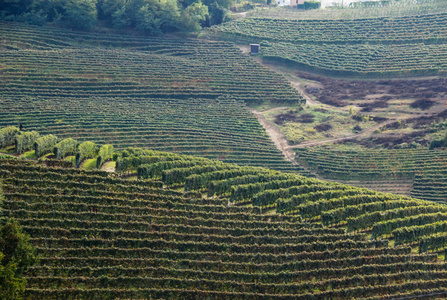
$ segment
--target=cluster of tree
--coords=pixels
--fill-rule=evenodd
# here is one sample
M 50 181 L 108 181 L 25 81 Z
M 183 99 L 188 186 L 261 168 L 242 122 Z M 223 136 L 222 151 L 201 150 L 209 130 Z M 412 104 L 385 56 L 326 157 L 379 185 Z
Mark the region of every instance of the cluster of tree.
M 321 2 L 319 1 L 305 1 L 304 4 L 300 4 L 296 7 L 298 7 L 298 9 L 303 9 L 307 10 L 312 9 L 319 9 L 321 6 Z
M 199 30 L 200 28 L 222 23 L 225 19 L 227 10 L 232 4 L 232 0 L 110 0 L 0 0 L 0 16 L 3 20 L 22 21 L 37 25 L 41 25 L 47 22 L 65 25 L 75 29 L 88 30 L 97 25 L 98 21 L 111 27 L 125 29 L 129 28 L 143 31 L 147 34 L 153 35 L 172 32 L 191 32 Z
M 21 299 L 25 290 L 26 279 L 24 278 L 24 274 L 28 268 L 37 262 L 37 257 L 35 254 L 35 247 L 29 242 L 29 237 L 14 219 L 6 219 L 2 218 L 0 225 L 0 299 Z M 2 183 L 0 181 L 0 205 L 3 203 L 4 199 Z
M 35 254 L 35 248 L 29 243 L 29 236 L 25 233 L 23 231 L 16 221 L 9 219 L 4 225 L 0 226 L 0 299 L 21 299 L 25 290 L 26 279 L 23 276 L 26 270 L 38 260 Z

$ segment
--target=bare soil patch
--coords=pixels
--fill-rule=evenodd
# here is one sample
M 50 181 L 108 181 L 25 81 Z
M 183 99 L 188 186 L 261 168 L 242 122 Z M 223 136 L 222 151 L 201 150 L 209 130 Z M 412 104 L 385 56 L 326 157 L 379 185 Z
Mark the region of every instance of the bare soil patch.
M 106 162 L 102 165 L 101 170 L 111 173 L 115 172 L 115 162 L 111 161 L 107 161 L 109 162 Z
M 305 91 L 316 98 L 320 102 L 339 107 L 353 105 L 365 108 L 365 111 L 372 111 L 376 108 L 387 108 L 389 100 L 412 99 L 416 103 L 413 108 L 429 109 L 435 104 L 437 100 L 443 100 L 447 98 L 447 77 L 412 79 L 397 79 L 375 80 L 349 80 L 332 78 L 306 73 L 296 72 L 297 77 L 317 82 L 318 88 L 314 85 L 304 86 Z
M 260 56 L 252 58 L 272 70 L 283 75 L 290 83 L 306 100 L 307 107 L 300 114 L 287 111 L 287 107 L 276 114 L 263 115 L 278 132 L 283 133 L 290 147 L 306 147 L 329 143 L 339 143 L 354 142 L 369 147 L 398 148 L 414 146 L 428 146 L 434 135 L 433 124 L 446 121 L 447 115 L 447 77 L 420 77 L 372 80 L 358 80 L 328 77 L 307 73 L 300 72 L 283 64 L 264 61 Z M 346 121 L 337 120 L 335 124 L 333 118 L 321 119 L 314 123 L 311 118 L 302 118 L 309 108 L 327 115 L 336 114 L 346 117 Z M 350 133 L 346 131 L 350 118 L 354 119 L 359 117 L 358 124 L 352 124 Z M 304 138 L 300 137 L 298 130 L 290 129 L 291 124 L 296 124 L 297 128 L 302 128 Z M 376 124 L 367 126 L 361 118 L 376 122 Z M 315 130 L 314 138 L 308 133 L 311 129 Z M 332 125 L 332 129 L 325 125 Z

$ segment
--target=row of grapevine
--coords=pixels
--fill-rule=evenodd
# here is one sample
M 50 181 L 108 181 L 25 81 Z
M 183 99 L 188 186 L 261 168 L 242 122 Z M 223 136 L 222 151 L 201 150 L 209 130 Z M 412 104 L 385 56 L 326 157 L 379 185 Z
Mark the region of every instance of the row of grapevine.
M 296 44 L 281 42 L 270 45 L 265 45 L 263 54 L 265 58 L 268 58 L 295 64 L 303 70 L 321 73 L 326 75 L 330 75 L 358 77 L 385 77 L 431 75 L 436 74 L 445 74 L 447 70 L 447 61 L 443 58 L 447 50 L 447 43 L 435 44 L 418 43 L 399 45 L 365 45 L 361 44 L 351 45 L 332 45 Z
M 242 209 L 244 204 L 250 204 L 261 211 L 276 209 L 276 212 L 283 215 L 298 216 L 308 220 L 321 222 L 325 226 L 335 226 L 346 225 L 348 232 L 371 230 L 371 238 L 379 240 L 384 236 L 392 236 L 397 244 L 412 243 L 438 232 L 440 229 L 421 231 L 417 237 L 413 234 L 408 234 L 414 238 L 403 238 L 401 232 L 406 232 L 416 225 L 424 226 L 424 228 L 438 228 L 436 223 L 444 221 L 444 213 L 447 209 L 444 205 L 413 198 L 381 193 L 353 187 L 338 183 L 326 182 L 291 174 L 282 174 L 264 169 L 236 166 L 202 159 L 198 162 L 188 157 L 179 156 L 178 160 L 157 162 L 152 156 L 154 162 L 141 166 L 139 170 L 158 170 L 158 176 L 151 171 L 153 178 L 160 178 L 166 186 L 202 193 L 219 201 L 226 200 Z M 377 152 L 377 157 L 373 158 L 371 153 L 356 153 L 359 157 L 356 161 L 361 164 L 368 164 L 367 159 L 379 159 L 381 154 L 385 157 L 385 152 Z M 414 149 L 414 154 L 426 159 L 432 155 L 431 151 L 424 152 Z M 392 157 L 398 165 L 405 166 L 399 161 L 401 153 L 397 151 Z M 342 154 L 333 160 L 342 167 L 345 159 Z M 151 152 L 155 156 L 159 155 L 162 160 L 166 154 Z M 410 161 L 406 165 L 416 167 L 414 162 Z M 383 164 L 382 168 L 388 168 L 387 164 Z M 404 158 L 410 160 L 411 156 Z M 394 170 L 399 173 L 399 168 Z
M 52 134 L 60 139 L 73 138 L 80 142 L 91 141 L 98 145 L 110 144 L 117 150 L 133 147 L 140 147 L 218 159 L 223 161 L 294 172 L 305 172 L 302 168 L 295 166 L 284 160 L 282 153 L 275 147 L 263 128 L 247 108 L 246 104 L 265 103 L 300 105 L 304 100 L 287 82 L 284 78 L 253 62 L 230 43 L 220 43 L 172 37 L 141 38 L 109 34 L 101 35 L 75 32 L 56 28 L 45 28 L 13 23 L 1 23 L 0 30 L 3 40 L 1 51 L 3 69 L 0 78 L 5 83 L 0 94 L 0 126 L 17 125 L 21 123 L 26 131 L 36 130 L 42 135 Z M 31 108 L 29 98 L 33 99 Z
M 379 182 L 385 180 L 409 180 L 413 182 L 410 196 L 422 199 L 440 201 L 447 201 L 447 187 L 445 179 L 447 172 L 447 152 L 442 149 L 433 150 L 423 149 L 408 149 L 378 150 L 366 149 L 362 151 L 347 151 L 333 150 L 328 147 L 319 147 L 317 148 L 309 148 L 297 150 L 297 160 L 306 163 L 311 169 L 315 173 L 320 175 L 325 178 L 337 180 L 357 180 L 359 185 L 363 182 Z M 400 187 L 396 186 L 396 192 Z
M 442 287 L 445 276 L 444 265 L 432 254 L 413 254 L 410 247 L 387 248 L 388 240 L 371 240 L 363 233 L 346 233 L 343 228 L 322 227 L 319 223 L 303 222 L 299 216 L 280 214 L 262 214 L 256 207 L 227 205 L 231 194 L 218 198 L 203 198 L 201 193 L 207 193 L 207 185 L 227 181 L 237 186 L 236 177 L 254 181 L 256 177 L 265 189 L 248 197 L 286 187 L 289 193 L 308 192 L 311 187 L 322 183 L 320 191 L 312 195 L 308 202 L 312 203 L 318 199 L 317 195 L 328 198 L 340 196 L 344 191 L 356 190 L 340 184 L 325 184 L 314 179 L 258 168 L 237 166 L 199 159 L 200 167 L 188 166 L 181 168 L 174 164 L 158 168 L 158 177 L 179 190 L 149 186 L 151 181 L 128 181 L 107 176 L 106 172 L 48 167 L 33 161 L 1 160 L 0 164 L 5 200 L 2 205 L 5 215 L 16 218 L 31 238 L 39 253 L 41 261 L 28 272 L 26 296 L 32 298 L 85 297 L 89 298 L 120 297 L 178 298 L 182 296 L 198 298 L 218 298 L 231 295 L 238 298 L 287 297 L 341 298 L 349 295 L 366 297 L 416 291 Z M 147 157 L 151 152 L 155 166 L 161 162 L 186 162 L 192 157 L 180 156 L 178 160 L 166 161 L 167 154 L 148 150 L 129 149 L 115 157 L 118 161 L 128 157 Z M 200 175 L 199 193 L 194 190 L 184 193 L 180 184 Z M 175 173 L 178 179 L 173 181 L 166 175 Z M 216 166 L 226 167 L 226 170 L 214 170 Z M 333 185 L 333 193 L 325 190 Z M 411 285 L 401 279 L 411 280 Z M 279 179 L 270 183 L 269 178 Z
M 249 16 L 254 15 L 258 17 L 274 19 L 299 20 L 352 20 L 370 18 L 413 16 L 418 16 L 429 15 L 447 12 L 447 3 L 435 0 L 420 0 L 416 2 L 411 0 L 402 0 L 398 1 L 371 3 L 356 5 L 345 5 L 342 10 L 335 6 L 326 6 L 325 9 L 311 10 L 304 11 L 302 10 L 290 9 L 286 7 L 276 7 L 267 9 L 259 10 L 253 13 L 248 13 Z
M 233 22 L 228 22 L 212 29 L 216 32 L 222 32 L 228 35 L 242 36 L 248 40 L 255 38 L 262 41 L 277 42 L 286 42 L 296 44 L 303 44 L 307 43 L 316 44 L 367 44 L 396 44 L 422 42 L 429 43 L 446 43 L 446 29 L 444 25 L 447 19 L 447 13 L 433 14 L 383 18 L 369 18 L 350 20 L 298 20 L 274 18 L 263 18 L 256 17 L 246 18 Z
M 447 44 L 445 28 L 447 13 L 435 11 L 418 15 L 379 17 L 366 17 L 331 19 L 305 19 L 285 18 L 278 14 L 269 15 L 269 11 L 253 13 L 250 17 L 216 26 L 209 30 L 208 35 L 217 39 L 235 41 L 240 44 L 253 43 L 260 43 L 262 47 L 262 57 L 294 64 L 302 70 L 317 72 L 328 75 L 363 77 L 385 77 L 436 74 L 443 74 L 447 72 L 447 62 L 444 58 L 447 51 Z M 332 11 L 335 15 L 338 11 Z

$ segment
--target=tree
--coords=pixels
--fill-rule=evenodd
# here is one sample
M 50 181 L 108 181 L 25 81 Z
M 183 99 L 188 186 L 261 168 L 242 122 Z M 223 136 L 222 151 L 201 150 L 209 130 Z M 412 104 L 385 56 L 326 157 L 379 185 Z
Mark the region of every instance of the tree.
M 37 257 L 35 255 L 35 249 L 29 242 L 29 235 L 23 232 L 16 220 L 8 219 L 4 225 L 0 227 L 0 299 L 20 299 L 25 289 L 26 280 L 23 277 L 24 272 L 37 261 Z
M 199 2 L 192 4 L 182 11 L 181 15 L 182 31 L 189 32 L 197 31 L 201 29 L 200 22 L 205 21 L 208 14 L 208 7 Z
M 0 0 L 0 10 L 1 14 L 8 15 L 19 15 L 25 12 L 30 5 L 31 5 L 33 1 L 31 0 Z
M 19 21 L 42 25 L 46 22 L 58 23 L 75 29 L 88 30 L 95 26 L 98 19 L 105 22 L 110 27 L 121 28 L 138 29 L 150 35 L 175 32 L 190 32 L 200 30 L 202 25 L 209 26 L 222 23 L 225 19 L 227 10 L 232 4 L 234 0 L 195 0 L 33 0 L 0 0 L 0 19 Z
M 222 8 L 229 9 L 233 4 L 234 6 L 234 0 L 203 0 L 203 4 L 204 4 L 209 7 L 214 4 L 218 4 L 216 5 Z
M 113 14 L 116 14 L 120 9 L 122 14 L 125 10 L 125 6 L 126 2 L 125 0 L 99 0 L 97 5 L 98 15 L 98 19 L 113 22 Z
M 21 20 L 27 22 L 28 22 L 32 19 L 39 16 L 49 22 L 56 22 L 61 21 L 62 17 L 65 12 L 64 8 L 63 8 L 65 0 L 34 0 L 28 8 L 28 13 L 22 15 L 22 18 L 28 18 L 28 20 Z
M 180 11 L 178 3 L 176 0 L 151 0 L 146 2 L 138 11 L 136 17 L 136 25 L 137 29 L 140 29 L 151 35 L 154 35 L 162 33 L 178 31 L 179 27 Z
M 432 150 L 436 148 L 447 147 L 447 131 L 443 139 L 439 140 L 435 140 L 431 141 L 429 148 L 429 150 Z
M 65 11 L 63 18 L 72 28 L 86 30 L 90 29 L 96 24 L 97 17 L 96 1 L 92 0 L 68 0 L 64 3 L 63 7 Z

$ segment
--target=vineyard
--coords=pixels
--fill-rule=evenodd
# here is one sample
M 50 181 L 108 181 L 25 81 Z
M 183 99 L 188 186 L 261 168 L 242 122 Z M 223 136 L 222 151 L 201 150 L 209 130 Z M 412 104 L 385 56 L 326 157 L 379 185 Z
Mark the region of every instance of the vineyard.
M 440 74 L 446 73 L 447 69 L 447 63 L 444 58 L 447 52 L 447 44 L 433 44 L 418 43 L 403 45 L 336 45 L 338 44 L 330 45 L 275 43 L 270 46 L 265 46 L 263 55 L 264 57 L 293 62 L 303 70 L 314 71 L 328 75 L 345 75 L 350 76 L 359 75 L 365 77 L 381 77 L 425 75 Z
M 116 298 L 247 298 L 251 299 L 296 297 L 310 299 L 358 297 L 370 299 L 391 298 L 447 291 L 445 264 L 438 259 L 438 255 L 426 251 L 443 250 L 446 243 L 441 231 L 447 209 L 443 204 L 389 195 L 261 168 L 243 167 L 205 159 L 140 149 L 128 148 L 115 158 L 120 173 L 137 172 L 142 179 L 138 181 L 124 180 L 102 171 L 81 171 L 70 168 L 48 167 L 33 161 L 12 159 L 0 160 L 0 174 L 3 179 L 4 211 L 6 216 L 14 217 L 29 234 L 40 255 L 40 262 L 28 271 L 26 297 L 31 299 L 89 298 L 93 299 Z M 395 247 L 389 247 L 389 241 L 380 237 L 395 239 Z M 275 208 L 279 214 L 265 213 Z M 421 254 L 413 252 L 416 245 Z
M 233 15 L 238 19 L 211 27 L 198 35 L 176 35 L 144 36 L 138 31 L 97 27 L 88 32 L 0 21 L 0 234 L 4 223 L 12 221 L 26 233 L 39 259 L 25 272 L 24 299 L 389 299 L 440 298 L 447 296 L 447 191 L 446 78 L 441 76 L 447 72 L 447 3 L 431 0 L 400 0 L 388 6 L 306 11 L 271 8 Z M 247 55 L 248 43 L 261 43 L 261 54 L 255 58 Z M 0 238 L 0 287 L 2 291 L 4 249 Z M 364 80 L 384 76 L 392 79 Z M 392 78 L 417 75 L 422 78 Z M 324 75 L 356 78 L 329 78 Z M 144 16 L 149 16 L 148 3 Z
M 186 154 L 192 154 L 244 165 L 264 166 L 285 171 L 301 171 L 285 161 L 254 116 L 247 110 L 246 105 L 263 103 L 284 104 L 300 107 L 302 97 L 280 76 L 273 73 L 244 56 L 232 44 L 177 38 L 142 38 L 110 34 L 80 33 L 60 29 L 35 27 L 3 22 L 0 27 L 2 38 L 0 79 L 2 83 L 0 94 L 0 126 L 22 124 L 27 131 L 35 130 L 42 134 L 52 134 L 61 139 L 74 138 L 80 141 L 88 140 L 100 144 L 111 144 L 118 149 L 129 147 L 144 147 Z
M 316 179 L 303 177 L 299 175 L 278 172 L 260 168 L 242 167 L 209 160 L 190 157 L 173 156 L 148 150 L 127 149 L 117 159 L 117 173 L 137 172 L 139 180 L 161 180 L 165 186 L 190 192 L 199 192 L 208 197 L 216 197 L 229 202 L 231 207 L 251 207 L 263 213 L 275 212 L 280 215 L 297 215 L 303 220 L 322 225 L 332 227 L 346 226 L 348 232 L 354 232 L 372 229 L 370 238 L 380 237 L 386 233 L 378 234 L 374 229 L 377 224 L 383 221 L 396 222 L 403 218 L 423 218 L 425 213 L 433 213 L 432 218 L 424 221 L 418 221 L 418 225 L 435 223 L 443 220 L 437 213 L 445 211 L 446 207 L 439 203 L 361 189 L 338 183 L 324 182 Z M 397 244 L 402 242 L 395 231 L 405 229 L 410 223 L 406 223 L 397 226 L 386 234 L 393 234 Z M 411 244 L 430 234 L 410 235 L 414 239 L 404 242 Z M 396 176 L 405 176 L 405 167 L 400 170 L 396 170 Z M 383 172 L 389 176 L 394 176 L 391 172 Z M 398 161 L 395 156 L 393 161 Z
M 283 18 L 279 12 L 269 14 L 268 10 L 265 12 L 253 13 L 247 18 L 231 22 L 212 28 L 208 34 L 219 39 L 236 41 L 243 44 L 248 43 L 260 43 L 262 48 L 262 58 L 289 63 L 292 62 L 301 70 L 317 72 L 328 75 L 372 77 L 383 77 L 438 74 L 444 74 L 447 70 L 447 64 L 445 58 L 447 51 L 445 22 L 447 17 L 445 10 L 426 13 L 397 16 L 327 19 L 315 14 L 315 19 L 301 19 L 299 11 L 295 12 L 296 18 Z M 286 14 L 294 14 L 289 11 L 283 10 Z
M 443 150 L 407 149 L 399 149 L 391 150 L 387 149 L 379 150 L 366 149 L 363 151 L 334 150 L 329 147 L 315 147 L 315 148 L 298 149 L 296 158 L 307 165 L 316 173 L 327 179 L 346 181 L 351 181 L 356 180 L 358 185 L 368 187 L 368 183 L 381 182 L 386 181 L 390 182 L 397 181 L 397 185 L 389 190 L 394 192 L 404 181 L 410 181 L 412 185 L 410 196 L 417 198 L 436 201 L 447 201 L 447 152 Z M 380 190 L 380 185 L 376 189 Z
M 265 42 L 287 42 L 295 44 L 401 44 L 425 42 L 438 43 L 446 43 L 446 38 L 447 30 L 444 25 L 447 20 L 447 13 L 437 14 L 417 16 L 408 16 L 396 18 L 374 18 L 347 20 L 286 20 L 267 18 L 248 18 L 234 22 L 230 22 L 220 26 L 217 30 L 221 30 L 226 34 L 232 34 L 249 38 L 257 38 Z M 284 30 L 284 28 L 288 28 L 293 30 Z
M 447 53 L 446 27 L 447 7 L 445 1 L 394 1 L 370 8 L 329 8 L 312 11 L 302 11 L 291 8 L 278 8 L 258 10 L 250 13 L 246 17 L 211 28 L 203 35 L 222 40 L 231 40 L 238 44 L 261 43 L 261 58 L 264 64 L 284 75 L 305 94 L 309 106 L 298 112 L 285 109 L 276 113 L 266 114 L 268 120 L 275 123 L 292 148 L 307 147 L 296 151 L 296 162 L 321 178 L 379 191 L 394 193 L 426 200 L 446 202 L 447 198 L 446 158 L 445 149 L 428 150 L 430 143 L 441 138 L 445 133 L 445 95 L 444 84 L 447 67 L 445 58 Z M 314 147 L 320 143 L 350 143 L 333 147 Z M 364 80 L 384 77 L 390 78 L 377 80 Z
M 396 17 L 443 13 L 447 12 L 447 2 L 436 0 L 421 0 L 417 1 L 409 0 L 400 0 L 398 1 L 390 1 L 385 5 L 358 7 L 353 7 L 349 5 L 343 6 L 343 9 L 337 9 L 337 7 L 326 7 L 326 9 L 322 9 L 303 11 L 298 11 L 293 8 L 283 7 L 279 7 L 254 11 L 247 14 L 251 17 L 258 17 L 274 19 L 299 20 L 313 20 L 317 19 L 326 20 L 346 20 L 371 18 Z

